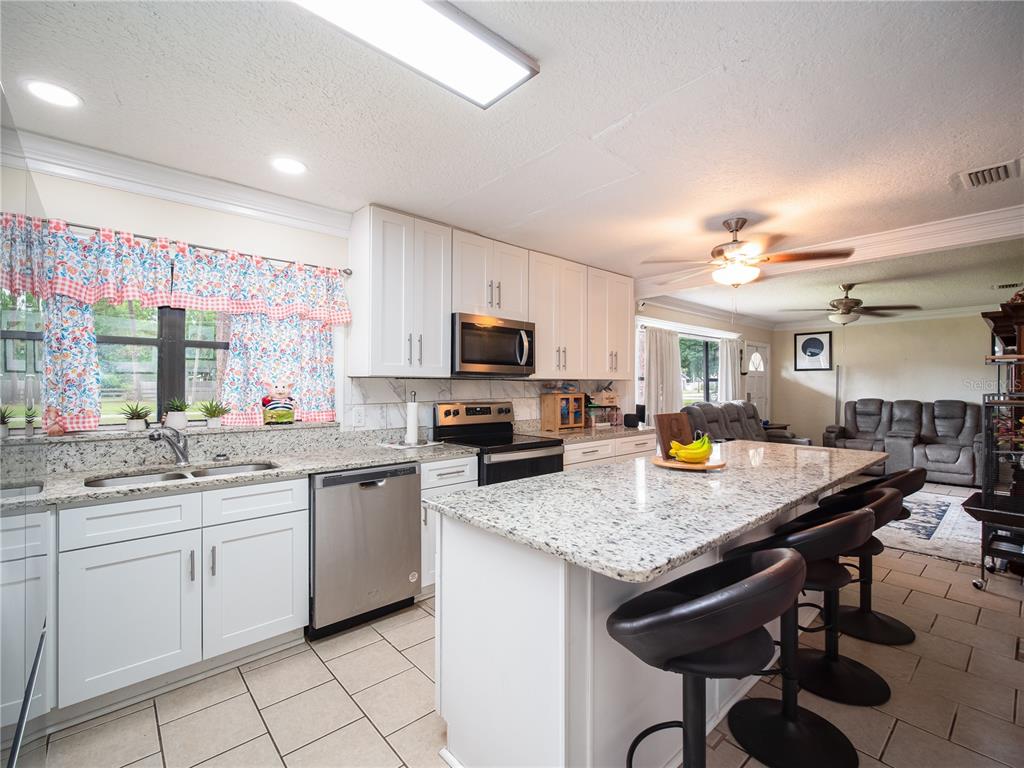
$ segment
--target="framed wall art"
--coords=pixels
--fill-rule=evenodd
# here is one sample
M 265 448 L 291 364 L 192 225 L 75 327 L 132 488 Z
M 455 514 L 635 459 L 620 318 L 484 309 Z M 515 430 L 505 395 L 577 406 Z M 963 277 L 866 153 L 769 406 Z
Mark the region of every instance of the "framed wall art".
M 832 332 L 800 333 L 794 334 L 794 371 L 832 370 L 833 366 L 832 357 Z

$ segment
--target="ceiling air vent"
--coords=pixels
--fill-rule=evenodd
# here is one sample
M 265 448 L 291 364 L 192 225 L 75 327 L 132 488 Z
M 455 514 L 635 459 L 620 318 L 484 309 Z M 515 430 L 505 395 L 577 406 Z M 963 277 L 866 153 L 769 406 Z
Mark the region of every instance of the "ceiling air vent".
M 992 290 L 999 291 L 1009 290 L 1024 287 L 1024 282 L 1013 282 L 1011 283 L 997 284 L 993 284 L 991 287 Z
M 958 176 L 964 188 L 969 189 L 979 188 L 1011 179 L 1020 176 L 1021 159 L 1021 158 L 987 167 L 960 172 Z

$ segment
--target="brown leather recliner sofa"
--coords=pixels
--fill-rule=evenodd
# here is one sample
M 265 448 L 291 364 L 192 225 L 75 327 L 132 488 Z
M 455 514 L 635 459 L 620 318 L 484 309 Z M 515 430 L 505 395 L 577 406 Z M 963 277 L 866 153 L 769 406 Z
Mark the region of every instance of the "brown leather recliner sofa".
M 925 402 L 911 400 L 885 401 L 878 399 L 862 399 L 844 403 L 845 425 L 827 426 L 822 438 L 824 446 L 888 452 L 884 468 L 875 467 L 870 474 L 888 473 L 914 467 L 925 468 L 930 482 L 972 486 L 980 484 L 983 464 L 983 447 L 981 409 L 979 405 L 957 400 L 944 400 Z

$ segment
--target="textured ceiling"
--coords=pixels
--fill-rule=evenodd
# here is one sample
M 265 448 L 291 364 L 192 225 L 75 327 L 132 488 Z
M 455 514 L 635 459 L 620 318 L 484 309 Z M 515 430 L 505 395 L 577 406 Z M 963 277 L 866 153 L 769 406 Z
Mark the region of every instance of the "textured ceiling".
M 640 265 L 646 258 L 700 258 L 724 237 L 717 223 L 729 213 L 749 213 L 755 230 L 785 235 L 779 247 L 796 247 L 1013 205 L 1024 200 L 1020 179 L 969 193 L 949 181 L 960 170 L 1018 157 L 1024 149 L 1024 3 L 652 3 L 458 2 L 458 6 L 539 61 L 540 74 L 486 112 L 396 64 L 291 3 L 54 2 L 2 3 L 2 73 L 17 127 L 348 211 L 376 201 L 523 245 L 638 276 L 673 270 L 671 266 Z M 86 101 L 80 110 L 62 111 L 33 100 L 18 83 L 32 76 L 66 84 Z M 304 177 L 283 177 L 270 170 L 265 159 L 276 152 L 298 156 L 311 168 Z
M 839 283 L 857 283 L 851 295 L 864 301 L 866 305 L 915 304 L 926 310 L 941 310 L 997 304 L 1008 299 L 1018 288 L 993 290 L 992 286 L 1024 281 L 1024 241 L 1020 239 L 886 260 L 829 267 L 763 279 L 736 289 L 714 285 L 674 293 L 679 299 L 776 323 L 824 319 L 826 313 L 789 312 L 785 309 L 826 307 L 829 300 L 842 296 Z M 914 312 L 899 312 L 899 316 L 912 316 Z

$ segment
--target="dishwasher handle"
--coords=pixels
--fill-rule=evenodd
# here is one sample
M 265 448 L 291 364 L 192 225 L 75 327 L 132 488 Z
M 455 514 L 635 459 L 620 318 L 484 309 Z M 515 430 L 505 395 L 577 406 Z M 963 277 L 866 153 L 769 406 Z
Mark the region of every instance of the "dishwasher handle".
M 318 490 L 336 486 L 357 484 L 361 487 L 379 487 L 389 478 L 419 475 L 419 465 L 414 463 L 405 464 L 389 465 L 377 468 L 363 469 L 316 475 L 314 477 L 314 489 Z

